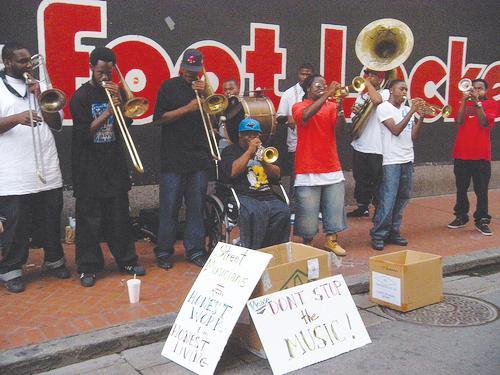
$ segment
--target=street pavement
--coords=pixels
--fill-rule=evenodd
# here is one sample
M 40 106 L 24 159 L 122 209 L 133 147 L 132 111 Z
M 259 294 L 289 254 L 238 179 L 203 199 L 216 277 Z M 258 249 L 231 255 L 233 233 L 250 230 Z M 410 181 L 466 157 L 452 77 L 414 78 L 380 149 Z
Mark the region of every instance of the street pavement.
M 350 375 L 387 375 L 396 374 L 415 375 L 436 374 L 450 375 L 465 374 L 496 375 L 500 373 L 500 320 L 476 326 L 450 328 L 416 324 L 394 319 L 384 313 L 380 307 L 371 303 L 365 293 L 352 296 L 373 342 L 369 345 L 297 371 L 296 374 L 325 374 L 346 373 Z M 52 375 L 75 374 L 118 374 L 122 375 L 133 374 L 153 375 L 160 374 L 176 375 L 193 373 L 160 356 L 164 340 L 155 343 L 126 350 L 116 354 L 109 355 L 42 373 Z M 500 270 L 497 264 L 483 270 L 467 274 L 458 274 L 444 279 L 444 292 L 478 298 L 500 306 Z M 259 358 L 230 342 L 226 348 L 215 374 L 272 374 L 268 361 Z

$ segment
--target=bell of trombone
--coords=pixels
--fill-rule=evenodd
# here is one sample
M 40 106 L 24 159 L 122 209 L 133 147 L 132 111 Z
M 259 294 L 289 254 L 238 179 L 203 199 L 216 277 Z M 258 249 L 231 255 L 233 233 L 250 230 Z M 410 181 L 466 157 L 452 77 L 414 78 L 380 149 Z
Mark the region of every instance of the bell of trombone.
M 134 97 L 123 76 L 120 70 L 116 64 L 114 67 L 117 73 L 122 84 L 126 99 L 125 103 L 123 105 L 123 113 L 126 117 L 131 118 L 136 118 L 141 116 L 146 113 L 149 107 L 149 102 L 146 98 L 140 97 Z
M 221 113 L 227 109 L 229 103 L 228 99 L 225 95 L 219 94 L 212 94 L 204 99 L 203 104 L 203 108 L 204 112 L 210 115 L 215 115 Z
M 389 71 L 401 65 L 409 56 L 413 48 L 414 43 L 414 39 L 411 29 L 404 23 L 395 19 L 386 18 L 374 21 L 364 27 L 356 39 L 355 48 L 356 55 L 363 65 L 372 70 L 379 71 Z

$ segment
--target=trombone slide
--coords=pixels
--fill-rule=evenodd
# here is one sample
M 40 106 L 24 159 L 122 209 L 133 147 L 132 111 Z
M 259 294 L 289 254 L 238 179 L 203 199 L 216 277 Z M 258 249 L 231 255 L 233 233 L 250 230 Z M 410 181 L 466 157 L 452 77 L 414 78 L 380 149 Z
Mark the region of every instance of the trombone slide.
M 113 104 L 112 96 L 108 89 L 103 86 L 104 89 L 108 98 L 109 104 L 111 107 L 119 129 L 128 152 L 135 169 L 140 173 L 144 173 L 144 169 L 141 161 L 128 129 L 120 107 Z

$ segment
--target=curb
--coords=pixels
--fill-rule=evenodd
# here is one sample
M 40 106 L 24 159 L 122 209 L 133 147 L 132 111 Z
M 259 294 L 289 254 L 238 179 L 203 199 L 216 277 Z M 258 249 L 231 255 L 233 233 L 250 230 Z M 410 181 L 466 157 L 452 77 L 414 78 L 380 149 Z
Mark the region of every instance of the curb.
M 0 371 L 3 375 L 12 374 L 31 374 L 50 370 L 109 354 L 116 353 L 135 347 L 157 342 L 167 337 L 178 313 L 170 313 L 164 315 L 140 320 L 86 333 L 80 334 L 20 348 L 11 349 L 0 352 Z M 450 256 L 443 259 L 443 277 L 455 273 L 500 263 L 500 248 L 494 248 L 466 254 Z M 357 275 L 346 277 L 346 281 L 352 294 L 359 294 L 368 292 L 369 285 L 368 280 L 369 272 Z

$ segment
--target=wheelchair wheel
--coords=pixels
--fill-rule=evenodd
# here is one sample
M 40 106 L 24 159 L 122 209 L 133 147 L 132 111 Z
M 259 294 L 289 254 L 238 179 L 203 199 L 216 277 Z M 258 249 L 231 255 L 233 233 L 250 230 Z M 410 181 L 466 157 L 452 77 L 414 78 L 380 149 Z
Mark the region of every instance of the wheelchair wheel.
M 204 217 L 206 240 L 206 248 L 208 253 L 210 254 L 217 244 L 219 242 L 224 242 L 226 233 L 224 222 L 224 211 L 222 202 L 215 196 L 210 195 L 206 197 L 204 213 Z

